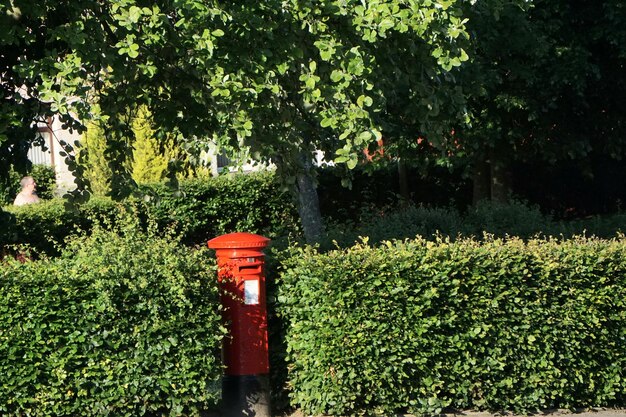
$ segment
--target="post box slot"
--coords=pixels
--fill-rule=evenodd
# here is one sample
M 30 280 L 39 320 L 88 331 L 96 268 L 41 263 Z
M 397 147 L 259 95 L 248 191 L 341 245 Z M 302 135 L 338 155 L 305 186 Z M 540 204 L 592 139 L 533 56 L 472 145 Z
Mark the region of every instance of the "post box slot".
M 260 273 L 261 271 L 262 266 L 259 264 L 255 265 L 240 265 L 239 268 L 239 272 L 253 272 Z

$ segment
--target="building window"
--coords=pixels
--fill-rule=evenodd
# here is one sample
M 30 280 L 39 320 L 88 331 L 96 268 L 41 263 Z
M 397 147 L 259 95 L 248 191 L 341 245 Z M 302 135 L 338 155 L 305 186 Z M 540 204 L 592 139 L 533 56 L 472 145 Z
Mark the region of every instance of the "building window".
M 50 131 L 41 131 L 40 129 L 39 134 L 43 139 L 46 146 L 45 150 L 41 145 L 33 145 L 28 152 L 28 159 L 34 164 L 39 165 L 54 166 L 54 160 L 52 150 L 52 139 Z
M 217 167 L 219 168 L 223 168 L 229 165 L 231 162 L 229 158 L 223 154 L 219 154 L 217 157 Z

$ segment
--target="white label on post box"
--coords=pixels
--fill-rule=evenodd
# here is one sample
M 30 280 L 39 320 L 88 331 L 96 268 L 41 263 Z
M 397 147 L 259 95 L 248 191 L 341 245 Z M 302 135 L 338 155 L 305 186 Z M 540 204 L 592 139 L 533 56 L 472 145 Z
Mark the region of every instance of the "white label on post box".
M 244 305 L 254 305 L 259 304 L 259 293 L 260 291 L 259 280 L 244 280 Z

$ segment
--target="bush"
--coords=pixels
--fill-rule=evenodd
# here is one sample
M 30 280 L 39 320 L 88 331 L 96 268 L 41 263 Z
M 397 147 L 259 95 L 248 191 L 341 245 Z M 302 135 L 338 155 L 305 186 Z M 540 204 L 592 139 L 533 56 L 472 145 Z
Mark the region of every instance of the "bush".
M 19 244 L 28 246 L 39 254 L 53 254 L 58 253 L 58 246 L 75 228 L 79 224 L 81 219 L 77 212 L 69 212 L 65 210 L 62 200 L 56 199 L 35 204 L 16 207 L 10 206 L 6 207 L 5 215 L 3 219 L 3 227 L 5 231 L 0 238 L 4 247 Z
M 201 410 L 215 407 L 219 398 L 221 367 L 219 348 L 224 331 L 220 324 L 217 290 L 214 277 L 215 267 L 205 251 L 193 251 L 180 247 L 174 239 L 163 238 L 137 231 L 137 224 L 123 225 L 119 235 L 96 227 L 91 236 L 72 239 L 60 258 L 22 263 L 6 259 L 0 271 L 0 376 L 0 413 L 4 416 L 152 416 L 159 415 L 182 416 L 200 415 Z
M 130 199 L 123 202 L 114 202 L 108 197 L 92 197 L 86 204 L 68 209 L 62 200 L 58 199 L 20 207 L 6 206 L 0 218 L 0 229 L 5 230 L 0 236 L 0 247 L 4 247 L 5 253 L 8 245 L 25 244 L 33 248 L 34 252 L 56 255 L 66 238 L 80 229 L 88 232 L 94 221 L 114 220 L 120 212 L 131 211 L 144 220 L 149 218 L 157 222 L 162 231 L 174 227 L 186 244 L 203 244 L 209 239 L 225 233 L 244 231 L 262 234 L 272 238 L 298 231 L 298 217 L 289 195 L 281 191 L 279 184 L 272 173 L 188 180 L 181 182 L 179 191 L 175 192 L 169 189 L 163 183 L 142 189 L 147 199 Z
M 530 237 L 539 233 L 548 233 L 552 226 L 552 222 L 551 218 L 542 214 L 538 206 L 530 206 L 522 202 L 514 200 L 504 203 L 485 200 L 479 202 L 476 206 L 470 208 L 466 214 L 464 223 L 465 227 L 464 233 L 470 235 L 480 236 L 485 232 L 499 236 L 507 236 Z
M 604 216 L 594 216 L 586 218 L 560 222 L 555 226 L 558 234 L 565 236 L 570 236 L 578 234 L 584 234 L 607 238 L 614 237 L 618 233 L 622 233 L 626 232 L 626 214 L 619 213 L 614 215 Z
M 121 213 L 128 209 L 129 204 L 116 203 L 107 198 L 101 198 L 94 197 L 88 203 L 69 210 L 62 199 L 55 199 L 35 204 L 15 207 L 8 205 L 0 218 L 0 227 L 5 231 L 0 237 L 0 245 L 6 253 L 8 247 L 15 245 L 27 246 L 37 255 L 58 255 L 68 237 L 81 231 L 89 231 L 95 222 L 114 219 Z
M 339 247 L 345 247 L 353 245 L 362 237 L 366 237 L 369 243 L 374 244 L 387 240 L 396 239 L 414 238 L 418 235 L 431 238 L 439 234 L 455 236 L 463 231 L 463 221 L 459 212 L 452 208 L 434 208 L 410 206 L 395 208 L 391 207 L 379 208 L 370 208 L 363 210 L 357 225 L 349 223 L 339 224 L 334 224 L 329 228 L 328 239 L 336 242 Z M 327 243 L 321 247 L 328 247 Z
M 611 238 L 626 230 L 626 215 L 621 214 L 558 222 L 553 220 L 551 216 L 543 214 L 537 206 L 530 206 L 523 202 L 517 201 L 502 203 L 484 201 L 462 213 L 451 207 L 442 208 L 417 206 L 401 207 L 388 206 L 384 207 L 371 206 L 363 208 L 357 222 L 330 223 L 328 241 L 322 244 L 321 248 L 348 247 L 359 241 L 361 237 L 367 237 L 369 243 L 374 244 L 386 240 L 412 238 L 419 236 L 431 240 L 440 234 L 454 238 L 460 236 L 473 236 L 480 240 L 485 233 L 498 237 L 514 236 L 526 239 L 539 235 L 546 236 L 558 236 L 566 238 L 578 235 L 583 235 Z
M 545 408 L 626 405 L 626 381 L 622 375 L 626 365 L 626 279 L 626 240 L 577 239 L 566 241 L 533 239 L 527 242 L 517 239 L 479 241 L 469 239 L 426 241 L 389 242 L 376 248 L 362 245 L 321 255 L 310 249 L 295 249 L 284 262 L 276 307 L 286 321 L 291 404 L 302 408 L 305 413 L 338 415 L 399 412 L 437 413 L 444 409 L 484 409 L 495 411 L 529 412 Z
M 56 185 L 56 174 L 53 167 L 43 165 L 34 165 L 29 175 L 33 176 L 37 184 L 37 194 L 41 199 L 48 200 L 52 199 L 55 195 Z M 17 191 L 19 192 L 19 187 Z
M 177 228 L 187 242 L 205 242 L 209 239 L 223 234 L 238 231 L 262 234 L 270 238 L 287 234 L 298 230 L 298 221 L 297 212 L 289 194 L 282 190 L 279 182 L 272 172 L 261 172 L 252 174 L 225 176 L 208 179 L 193 179 L 181 181 L 179 190 L 175 193 L 168 189 L 164 183 L 142 188 L 143 192 L 154 197 L 147 205 L 147 210 L 151 217 L 158 221 L 160 225 L 176 224 Z

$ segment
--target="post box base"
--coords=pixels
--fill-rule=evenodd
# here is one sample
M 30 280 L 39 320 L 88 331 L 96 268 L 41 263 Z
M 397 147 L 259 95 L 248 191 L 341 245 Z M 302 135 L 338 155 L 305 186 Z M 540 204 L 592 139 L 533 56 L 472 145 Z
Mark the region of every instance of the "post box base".
M 222 417 L 271 417 L 269 379 L 268 375 L 225 375 L 222 380 Z

